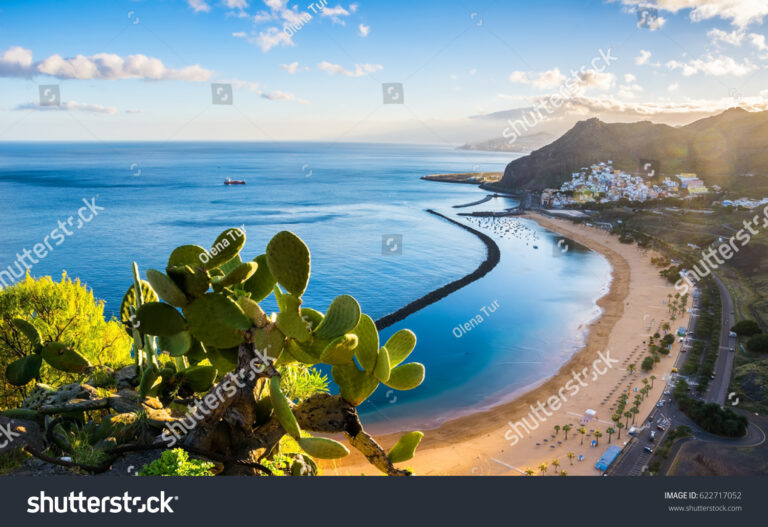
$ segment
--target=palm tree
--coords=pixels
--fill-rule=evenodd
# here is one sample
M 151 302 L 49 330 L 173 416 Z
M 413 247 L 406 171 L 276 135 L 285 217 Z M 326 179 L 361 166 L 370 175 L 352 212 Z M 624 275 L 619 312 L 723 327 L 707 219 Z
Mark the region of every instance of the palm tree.
M 586 433 L 586 429 L 583 427 L 582 427 L 578 429 L 578 431 L 581 435 L 581 443 L 579 444 L 583 445 L 583 443 L 584 437 Z
M 557 436 L 561 428 L 560 425 L 556 425 L 555 424 L 554 429 L 556 433 L 555 436 Z
M 651 375 L 650 377 L 651 383 L 651 390 L 653 387 L 654 381 L 655 381 L 657 377 L 655 375 Z
M 547 472 L 548 467 L 547 463 L 542 463 L 539 465 L 539 469 L 542 474 L 546 472 Z
M 635 423 L 636 417 L 639 412 L 639 410 L 637 407 L 633 407 L 631 411 L 632 411 L 632 417 L 633 415 L 632 421 L 633 426 Z
M 558 459 L 554 459 L 551 464 L 555 469 L 559 468 L 560 464 Z
M 562 429 L 564 432 L 565 436 L 565 440 L 567 440 L 567 436 L 569 431 L 571 430 L 571 426 L 566 424 L 566 425 L 563 426 Z
M 616 426 L 618 430 L 618 432 L 617 439 L 621 440 L 620 439 L 621 430 L 624 428 L 624 424 L 619 422 Z
M 611 441 L 611 436 L 617 431 L 612 427 L 608 427 L 610 428 L 607 428 L 606 432 L 608 435 L 608 442 L 610 445 Z
M 535 471 L 533 469 L 529 468 L 528 468 L 523 472 L 529 476 L 530 476 L 534 475 Z
M 573 452 L 569 452 L 568 451 L 567 456 L 569 460 L 571 465 L 573 465 L 573 460 L 575 456 L 575 453 Z
M 627 370 L 628 370 L 630 374 L 633 374 L 636 369 L 636 364 L 633 363 L 633 364 L 628 365 Z
M 671 328 L 671 326 L 669 322 L 664 322 L 663 326 L 662 324 L 662 328 L 665 332 L 665 333 L 669 331 Z
M 649 382 L 649 381 L 647 378 L 643 378 L 642 381 L 641 381 L 644 386 L 647 386 Z
M 624 414 L 623 414 L 626 419 L 626 427 L 628 427 L 629 423 L 629 419 L 632 415 L 632 412 L 628 410 L 629 411 L 624 412 Z
M 564 477 L 567 476 L 567 472 L 566 470 L 562 470 L 559 474 L 559 475 Z
M 599 444 L 599 438 L 602 437 L 602 433 L 599 431 L 595 431 L 594 435 L 596 440 L 596 446 L 600 445 Z

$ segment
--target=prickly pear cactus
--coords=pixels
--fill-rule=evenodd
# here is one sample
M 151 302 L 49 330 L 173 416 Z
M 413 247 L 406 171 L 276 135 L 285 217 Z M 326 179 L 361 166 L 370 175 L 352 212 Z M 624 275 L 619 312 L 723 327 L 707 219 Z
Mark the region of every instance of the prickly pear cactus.
M 147 281 L 141 281 L 137 272 L 121 307 L 123 318 L 133 336 L 142 373 L 139 389 L 143 396 L 184 393 L 214 393 L 216 380 L 221 383 L 238 375 L 238 360 L 242 368 L 242 349 L 250 349 L 265 365 L 264 381 L 254 412 L 261 420 L 276 419 L 281 431 L 291 437 L 306 455 L 321 459 L 335 459 L 348 455 L 348 448 L 336 440 L 323 437 L 311 437 L 299 423 L 313 416 L 297 415 L 297 402 L 288 399 L 281 388 L 281 371 L 292 363 L 328 365 L 341 394 L 334 399 L 353 411 L 383 383 L 391 389 L 412 390 L 423 382 L 425 370 L 421 363 L 404 363 L 416 346 L 416 337 L 410 330 L 399 330 L 382 346 L 374 321 L 361 311 L 359 303 L 349 295 L 337 296 L 323 312 L 304 306 L 302 297 L 309 283 L 311 264 L 310 250 L 299 237 L 287 230 L 276 234 L 261 254 L 252 259 L 244 258 L 245 232 L 241 229 L 229 229 L 218 236 L 209 251 L 197 245 L 183 245 L 172 251 L 165 272 L 149 269 L 146 274 Z M 390 464 L 410 459 L 423 434 L 411 431 L 383 458 Z M 13 376 L 21 381 L 34 374 L 37 359 L 30 359 L 14 367 Z M 84 366 L 67 349 L 58 366 L 76 369 Z M 259 304 L 270 295 L 274 295 L 279 311 L 268 315 Z M 310 472 L 300 463 L 296 463 L 295 473 Z M 44 346 L 42 358 L 48 361 Z

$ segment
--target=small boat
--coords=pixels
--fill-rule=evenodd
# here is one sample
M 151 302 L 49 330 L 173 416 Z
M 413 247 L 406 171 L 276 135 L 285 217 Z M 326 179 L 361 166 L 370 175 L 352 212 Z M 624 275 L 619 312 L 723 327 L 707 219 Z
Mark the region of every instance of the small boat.
M 228 177 L 224 182 L 225 185 L 245 185 L 247 181 L 243 180 L 232 180 L 232 179 Z

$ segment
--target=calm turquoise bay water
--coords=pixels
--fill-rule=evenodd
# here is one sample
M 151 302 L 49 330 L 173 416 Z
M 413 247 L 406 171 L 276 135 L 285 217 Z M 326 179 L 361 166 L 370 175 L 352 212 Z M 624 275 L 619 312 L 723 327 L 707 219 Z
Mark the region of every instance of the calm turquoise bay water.
M 302 143 L 238 143 L 0 144 L 0 270 L 15 263 L 17 253 L 31 248 L 92 198 L 104 211 L 77 230 L 77 218 L 64 242 L 31 268 L 32 275 L 60 276 L 62 269 L 86 283 L 106 304 L 108 313 L 114 313 L 130 281 L 130 263 L 135 260 L 142 269 L 164 267 L 169 251 L 181 244 L 209 245 L 227 227 L 245 225 L 248 239 L 244 257 L 257 257 L 275 232 L 289 228 L 307 241 L 313 256 L 312 280 L 304 302 L 323 311 L 337 294 L 351 293 L 374 319 L 393 311 L 428 292 L 475 269 L 485 256 L 485 246 L 471 234 L 423 211 L 430 207 L 453 217 L 459 212 L 507 208 L 516 203 L 502 197 L 475 207 L 455 210 L 452 205 L 477 201 L 487 193 L 475 187 L 420 181 L 422 175 L 447 172 L 501 171 L 510 159 L 506 154 L 455 151 L 451 148 L 392 145 Z M 582 343 L 584 326 L 597 315 L 595 301 L 608 287 L 610 268 L 604 258 L 570 243 L 565 253 L 557 245 L 558 237 L 526 220 L 484 220 L 460 218 L 491 234 L 502 247 L 502 262 L 485 277 L 383 332 L 383 339 L 402 326 L 414 329 L 420 342 L 411 358 L 427 365 L 427 380 L 411 392 L 394 392 L 382 385 L 360 409 L 374 429 L 430 428 L 455 415 L 496 404 L 553 374 Z M 401 252 L 383 251 L 382 239 L 393 235 L 402 236 Z M 245 186 L 225 187 L 224 178 L 248 180 Z M 467 322 L 471 331 L 457 330 Z

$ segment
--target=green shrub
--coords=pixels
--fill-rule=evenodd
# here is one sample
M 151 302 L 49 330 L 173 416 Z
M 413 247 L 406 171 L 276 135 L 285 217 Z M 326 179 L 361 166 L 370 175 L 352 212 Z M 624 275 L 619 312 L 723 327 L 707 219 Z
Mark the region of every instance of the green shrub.
M 643 361 L 641 365 L 641 368 L 645 371 L 650 371 L 653 367 L 655 362 L 653 358 L 654 357 L 648 356 Z
M 160 458 L 154 461 L 148 465 L 144 465 L 137 475 L 142 476 L 212 476 L 211 470 L 215 465 L 212 463 L 194 459 L 190 460 L 187 452 L 182 449 L 165 450 Z
M 758 323 L 752 320 L 742 320 L 735 324 L 730 330 L 734 332 L 740 337 L 750 337 L 762 333 L 762 330 Z
M 130 361 L 131 340 L 117 320 L 104 320 L 104 301 L 94 299 L 93 293 L 77 280 L 71 281 L 64 272 L 59 283 L 48 277 L 34 279 L 29 276 L 24 280 L 8 288 L 0 290 L 0 377 L 3 381 L 0 390 L 0 408 L 4 409 L 18 406 L 25 393 L 25 387 L 13 387 L 5 377 L 7 365 L 34 352 L 34 347 L 12 322 L 14 318 L 26 320 L 37 329 L 44 341 L 59 342 L 69 345 L 92 364 L 116 367 Z M 63 373 L 43 363 L 40 373 L 40 381 L 53 386 L 81 380 L 84 376 L 80 374 Z
M 763 334 L 759 334 L 751 337 L 747 343 L 747 347 L 750 352 L 759 353 L 768 353 L 768 335 Z

